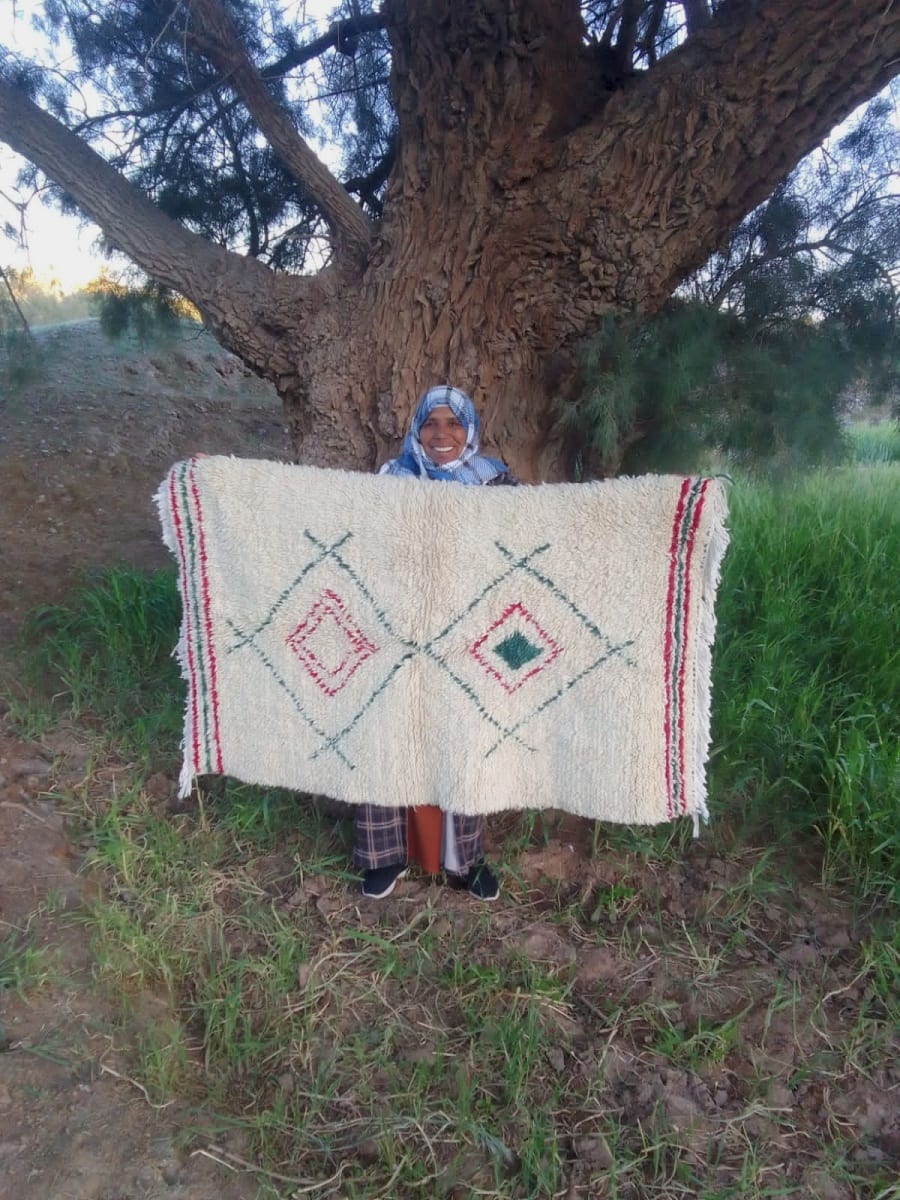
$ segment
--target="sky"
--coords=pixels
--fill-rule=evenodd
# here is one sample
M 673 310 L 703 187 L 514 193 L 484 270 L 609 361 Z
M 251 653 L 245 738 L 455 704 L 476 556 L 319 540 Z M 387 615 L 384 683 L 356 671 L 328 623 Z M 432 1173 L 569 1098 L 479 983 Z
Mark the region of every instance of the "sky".
M 22 245 L 0 236 L 0 262 L 5 266 L 23 269 L 30 266 L 41 281 L 48 285 L 55 279 L 64 292 L 74 291 L 96 277 L 106 261 L 97 253 L 95 245 L 100 232 L 98 227 L 71 216 L 65 217 L 34 198 L 21 217 L 14 204 L 28 198 L 28 192 L 16 188 L 16 174 L 26 164 L 4 143 L 0 142 L 0 224 L 9 223 L 21 231 Z M 31 28 L 31 16 L 39 6 L 29 0 L 15 0 L 13 18 L 6 27 L 3 40 L 7 46 L 28 56 L 34 55 L 40 46 Z

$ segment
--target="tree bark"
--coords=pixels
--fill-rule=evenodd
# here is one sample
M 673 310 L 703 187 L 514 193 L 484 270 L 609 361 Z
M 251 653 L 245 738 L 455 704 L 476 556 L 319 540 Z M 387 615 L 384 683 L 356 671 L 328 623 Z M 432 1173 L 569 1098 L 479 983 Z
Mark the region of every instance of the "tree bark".
M 383 13 L 393 50 L 392 88 L 400 129 L 381 222 L 371 237 L 348 234 L 349 260 L 310 279 L 278 275 L 176 227 L 71 133 L 9 85 L 0 83 L 0 136 L 62 186 L 146 272 L 193 299 L 220 340 L 278 386 L 295 435 L 298 458 L 326 465 L 369 468 L 395 450 L 418 394 L 433 383 L 451 382 L 471 393 L 483 417 L 484 444 L 526 479 L 556 479 L 566 472 L 565 447 L 553 431 L 554 405 L 576 378 L 575 348 L 606 312 L 658 310 L 677 285 L 832 127 L 900 70 L 900 7 L 877 0 L 821 0 L 813 6 L 786 0 L 733 0 L 704 22 L 698 5 L 689 6 L 702 27 L 645 73 L 613 78 L 602 48 L 586 44 L 578 4 L 568 0 L 386 0 Z M 237 62 L 233 26 L 213 38 L 221 65 Z M 349 197 L 335 195 L 330 216 L 356 209 Z

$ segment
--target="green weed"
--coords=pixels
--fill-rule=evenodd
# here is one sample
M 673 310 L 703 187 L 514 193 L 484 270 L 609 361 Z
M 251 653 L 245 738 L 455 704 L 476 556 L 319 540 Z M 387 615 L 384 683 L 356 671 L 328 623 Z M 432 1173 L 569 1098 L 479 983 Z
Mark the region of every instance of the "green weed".
M 178 636 L 180 608 L 173 574 L 164 571 L 149 575 L 127 568 L 106 571 L 96 582 L 82 586 L 68 603 L 38 609 L 24 629 L 22 651 L 24 664 L 20 686 L 13 691 L 14 711 L 23 723 L 35 729 L 64 714 L 101 727 L 106 735 L 120 740 L 127 751 L 149 754 L 151 750 L 171 749 L 180 734 L 182 706 L 178 669 L 171 655 Z
M 28 933 L 14 930 L 0 938 L 0 991 L 7 989 L 21 992 L 44 981 L 46 977 L 43 951 L 35 945 L 34 940 Z

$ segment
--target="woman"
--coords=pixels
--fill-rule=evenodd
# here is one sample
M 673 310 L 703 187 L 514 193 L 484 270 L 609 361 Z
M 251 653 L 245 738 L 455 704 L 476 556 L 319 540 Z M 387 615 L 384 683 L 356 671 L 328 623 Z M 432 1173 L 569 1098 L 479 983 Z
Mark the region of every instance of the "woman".
M 362 805 L 356 810 L 354 864 L 364 871 L 363 895 L 377 900 L 390 894 L 413 858 L 428 874 L 443 870 L 460 881 L 477 900 L 494 901 L 500 893 L 497 880 L 483 858 L 482 818 L 449 813 L 428 804 L 408 809 Z M 516 485 L 504 463 L 479 454 L 478 418 L 469 396 L 450 385 L 430 388 L 419 400 L 399 457 L 384 464 L 380 474 L 412 476 L 467 485 Z

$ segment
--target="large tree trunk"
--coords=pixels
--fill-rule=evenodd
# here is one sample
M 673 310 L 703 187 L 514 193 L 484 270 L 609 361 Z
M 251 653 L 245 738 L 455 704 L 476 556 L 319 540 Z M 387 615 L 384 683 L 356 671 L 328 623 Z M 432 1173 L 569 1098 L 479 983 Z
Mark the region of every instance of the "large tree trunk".
M 503 0 L 392 0 L 387 6 L 394 55 L 393 88 L 400 125 L 400 142 L 375 255 L 356 290 L 343 296 L 312 362 L 311 429 L 301 453 L 314 461 L 368 463 L 394 452 L 418 393 L 435 382 L 451 382 L 471 393 L 484 417 L 484 442 L 526 479 L 559 479 L 569 468 L 565 446 L 553 430 L 556 402 L 577 380 L 576 345 L 607 311 L 657 311 L 688 271 L 700 265 L 731 230 L 859 99 L 874 92 L 892 71 L 885 54 L 872 61 L 871 38 L 900 40 L 900 19 L 873 6 L 835 2 L 805 7 L 779 2 L 737 5 L 649 73 L 609 92 L 597 52 L 583 45 L 575 0 L 536 0 L 515 7 Z M 836 46 L 843 62 L 840 88 L 822 84 L 834 71 Z
M 900 59 L 900 7 L 877 0 L 825 0 L 802 6 L 791 0 L 732 0 L 707 21 L 703 4 L 688 5 L 694 32 L 687 42 L 642 74 L 627 73 L 604 46 L 587 46 L 576 0 L 386 0 L 385 11 L 393 52 L 392 88 L 399 121 L 398 149 L 378 230 L 357 219 L 323 167 L 304 178 L 336 233 L 335 264 L 311 280 L 278 275 L 175 227 L 72 134 L 0 80 L 0 135 L 58 181 L 138 265 L 195 301 L 216 336 L 280 389 L 300 460 L 368 470 L 395 450 L 418 394 L 433 383 L 451 382 L 471 393 L 483 416 L 485 446 L 530 480 L 559 478 L 567 469 L 565 449 L 554 431 L 554 405 L 576 378 L 575 347 L 606 312 L 657 310 L 674 288 L 839 120 L 893 77 Z M 215 0 L 196 0 L 197 44 L 232 77 L 259 126 L 300 176 L 310 153 L 278 116 Z

